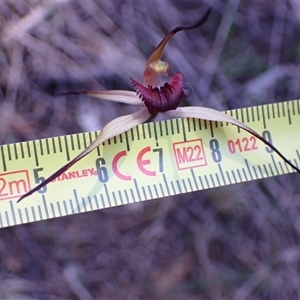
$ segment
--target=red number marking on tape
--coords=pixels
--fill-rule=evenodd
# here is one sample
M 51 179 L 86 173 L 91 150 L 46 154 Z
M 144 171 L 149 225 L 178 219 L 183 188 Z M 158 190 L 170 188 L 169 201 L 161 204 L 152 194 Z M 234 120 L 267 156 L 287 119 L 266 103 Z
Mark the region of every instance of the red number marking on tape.
M 250 138 L 245 137 L 241 139 L 239 138 L 236 140 L 229 140 L 228 143 L 228 148 L 230 152 L 230 153 L 234 154 L 236 152 L 245 152 L 254 150 L 258 150 L 258 146 L 256 144 L 257 139 L 253 136 L 249 137 Z
M 29 175 L 27 170 L 21 170 L 19 171 L 9 172 L 0 174 L 0 200 L 5 200 L 19 197 L 30 190 L 31 189 L 30 184 Z
M 197 139 L 193 140 L 182 142 L 173 143 L 173 149 L 177 165 L 178 170 L 193 168 L 197 167 L 206 166 L 207 164 L 205 153 L 204 151 L 202 139 Z

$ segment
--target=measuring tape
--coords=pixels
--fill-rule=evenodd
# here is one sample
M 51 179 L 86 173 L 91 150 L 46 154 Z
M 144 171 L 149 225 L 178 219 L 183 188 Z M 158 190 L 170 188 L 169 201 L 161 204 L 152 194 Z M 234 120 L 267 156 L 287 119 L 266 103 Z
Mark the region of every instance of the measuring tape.
M 255 137 L 235 126 L 226 123 L 192 119 L 174 119 L 163 121 L 143 124 L 107 141 L 49 184 L 20 203 L 16 203 L 19 197 L 50 175 L 78 154 L 96 138 L 98 132 L 82 133 L 0 146 L 0 228 L 79 213 L 194 191 L 290 173 L 295 171 L 268 147 Z M 300 118 L 300 100 L 252 107 L 227 111 L 226 113 L 240 120 L 262 135 L 265 139 L 272 143 L 294 164 L 299 167 L 300 163 L 300 142 L 299 138 Z

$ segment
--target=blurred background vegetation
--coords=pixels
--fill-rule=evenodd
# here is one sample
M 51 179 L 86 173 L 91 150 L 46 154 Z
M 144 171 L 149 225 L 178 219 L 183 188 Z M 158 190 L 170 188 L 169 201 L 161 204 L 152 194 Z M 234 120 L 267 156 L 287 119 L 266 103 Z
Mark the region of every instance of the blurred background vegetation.
M 220 0 L 170 1 L 90 1 L 0 1 L 0 144 L 16 142 L 100 129 L 110 120 L 121 114 L 132 112 L 134 108 L 121 104 L 107 102 L 82 96 L 54 97 L 56 93 L 64 91 L 111 89 L 131 89 L 129 77 L 140 80 L 146 59 L 167 32 L 181 24 L 191 24 L 203 14 L 210 4 L 213 10 L 207 23 L 201 29 L 178 33 L 166 47 L 164 58 L 170 65 L 170 74 L 181 71 L 193 91 L 188 104 L 207 106 L 221 110 L 283 101 L 299 98 L 300 88 L 299 72 L 300 60 L 300 1 L 226 1 Z M 299 175 L 293 174 L 182 195 L 24 225 L 0 230 L 0 299 L 300 299 L 300 198 Z

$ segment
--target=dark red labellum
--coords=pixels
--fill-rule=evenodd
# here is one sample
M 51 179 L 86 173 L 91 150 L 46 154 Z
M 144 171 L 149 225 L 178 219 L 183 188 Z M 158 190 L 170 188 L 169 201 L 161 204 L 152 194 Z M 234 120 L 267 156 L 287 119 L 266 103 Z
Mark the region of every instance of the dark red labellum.
M 146 87 L 139 83 L 135 79 L 131 78 L 132 83 L 138 95 L 142 100 L 147 108 L 150 114 L 154 114 L 160 112 L 165 112 L 169 110 L 175 110 L 179 105 L 181 100 L 184 95 L 184 91 L 183 91 L 185 87 L 183 77 L 181 73 L 176 73 L 171 79 L 169 83 L 165 83 L 164 85 L 159 88 L 150 86 Z

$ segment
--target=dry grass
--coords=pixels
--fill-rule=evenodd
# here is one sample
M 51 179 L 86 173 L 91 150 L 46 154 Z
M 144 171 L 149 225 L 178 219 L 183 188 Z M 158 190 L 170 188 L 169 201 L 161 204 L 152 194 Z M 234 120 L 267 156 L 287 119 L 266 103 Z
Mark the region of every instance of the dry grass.
M 296 99 L 300 92 L 299 69 L 300 6 L 298 2 L 276 1 L 201 1 L 180 2 L 176 1 L 138 2 L 126 1 L 91 1 L 38 2 L 34 1 L 0 2 L 0 144 L 73 133 L 101 128 L 108 120 L 131 111 L 130 107 L 81 96 L 53 97 L 55 93 L 68 90 L 125 88 L 130 90 L 129 77 L 140 78 L 147 57 L 167 31 L 182 23 L 192 23 L 207 8 L 205 3 L 210 3 L 214 9 L 209 21 L 202 29 L 178 34 L 168 45 L 165 59 L 171 64 L 171 72 L 181 71 L 194 91 L 189 104 L 199 105 L 203 104 L 219 109 L 225 109 Z M 290 175 L 162 199 L 4 229 L 0 230 L 0 299 L 295 299 L 300 299 L 300 192 L 298 175 Z

